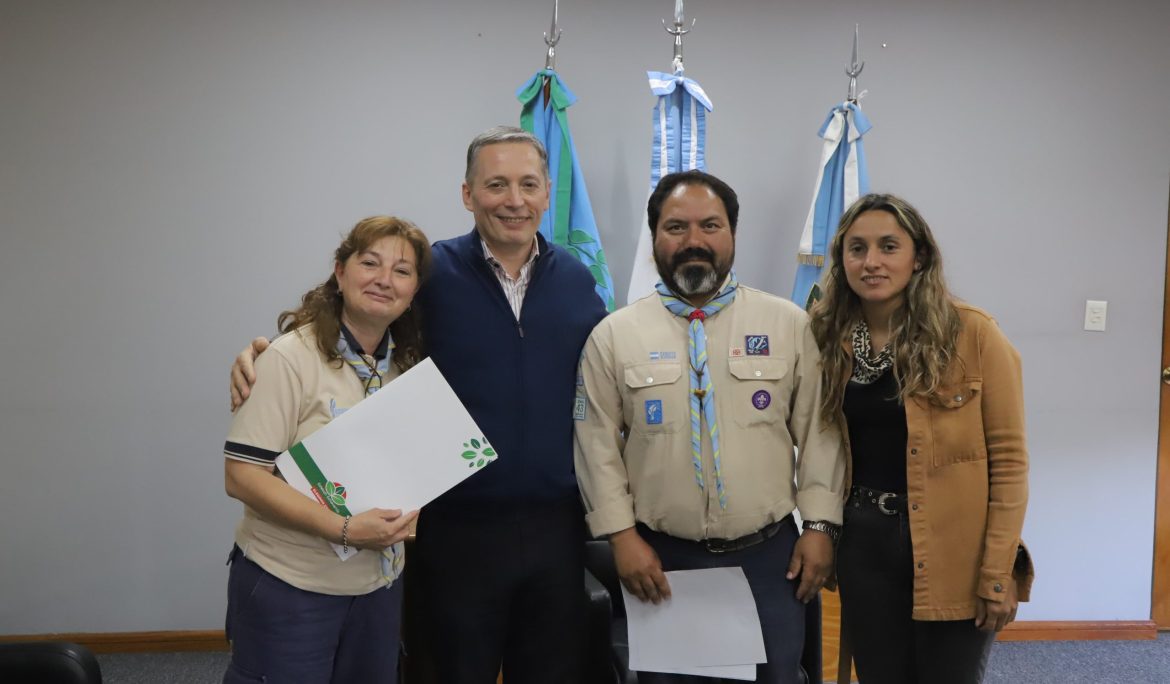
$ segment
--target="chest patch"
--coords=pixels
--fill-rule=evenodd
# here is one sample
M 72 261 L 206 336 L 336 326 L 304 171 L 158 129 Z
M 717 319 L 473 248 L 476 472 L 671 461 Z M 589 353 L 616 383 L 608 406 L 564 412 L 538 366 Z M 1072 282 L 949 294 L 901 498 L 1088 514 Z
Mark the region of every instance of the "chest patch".
M 582 396 L 575 397 L 573 416 L 574 420 L 579 421 L 584 421 L 586 418 L 586 398 Z
M 767 335 L 745 335 L 745 350 L 747 355 L 752 356 L 769 356 L 770 352 L 769 339 Z
M 658 425 L 662 423 L 663 418 L 662 401 L 656 399 L 645 401 L 645 416 L 647 425 Z
M 772 399 L 769 392 L 765 390 L 759 390 L 752 395 L 752 405 L 758 410 L 765 410 L 770 404 Z
M 673 351 L 652 351 L 648 353 L 650 361 L 665 360 L 672 360 L 677 358 L 677 353 Z

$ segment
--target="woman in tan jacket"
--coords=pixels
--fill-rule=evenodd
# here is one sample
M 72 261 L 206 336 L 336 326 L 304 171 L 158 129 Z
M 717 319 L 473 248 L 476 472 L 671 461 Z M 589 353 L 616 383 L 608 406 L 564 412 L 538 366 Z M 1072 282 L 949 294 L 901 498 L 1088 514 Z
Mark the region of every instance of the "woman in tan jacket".
M 941 257 L 928 225 L 913 207 L 893 195 L 865 195 L 844 213 L 830 249 L 831 264 L 823 279 L 824 296 L 812 309 L 812 328 L 822 352 L 824 377 L 823 415 L 842 424 L 850 446 L 849 493 L 837 558 L 844 640 L 852 650 L 862 684 L 981 683 L 993 635 L 1014 619 L 1018 601 L 1028 599 L 1032 575 L 1030 561 L 1020 539 L 1027 498 L 1027 470 L 1021 368 L 1018 354 L 988 314 L 951 298 L 943 278 Z

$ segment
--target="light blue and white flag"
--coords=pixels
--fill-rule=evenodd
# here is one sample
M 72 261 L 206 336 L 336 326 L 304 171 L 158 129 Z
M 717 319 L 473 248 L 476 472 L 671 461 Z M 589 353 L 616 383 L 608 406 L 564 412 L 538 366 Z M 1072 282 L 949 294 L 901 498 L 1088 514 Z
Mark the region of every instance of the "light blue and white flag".
M 521 116 L 521 127 L 542 141 L 548 153 L 550 188 L 550 205 L 543 217 L 540 230 L 547 240 L 568 250 L 590 270 L 596 282 L 596 291 L 610 312 L 615 308 L 614 286 L 602 246 L 579 161 L 568 125 L 566 109 L 578 99 L 562 82 L 554 70 L 544 68 L 517 90 L 517 97 L 523 105 Z
M 818 134 L 824 141 L 813 199 L 800 241 L 798 256 L 799 263 L 791 300 L 807 309 L 820 297 L 820 289 L 817 283 L 823 269 L 827 247 L 842 214 L 855 200 L 869 191 L 869 180 L 862 138 L 872 125 L 856 103 L 846 101 L 830 111 Z
M 663 176 L 671 173 L 695 169 L 706 170 L 706 116 L 713 108 L 710 99 L 697 82 L 683 76 L 681 71 L 671 74 L 647 71 L 651 90 L 658 98 L 653 114 L 653 136 L 648 197 Z M 655 291 L 655 285 L 659 278 L 653 258 L 653 246 L 647 219 L 644 211 L 626 303 L 631 303 Z

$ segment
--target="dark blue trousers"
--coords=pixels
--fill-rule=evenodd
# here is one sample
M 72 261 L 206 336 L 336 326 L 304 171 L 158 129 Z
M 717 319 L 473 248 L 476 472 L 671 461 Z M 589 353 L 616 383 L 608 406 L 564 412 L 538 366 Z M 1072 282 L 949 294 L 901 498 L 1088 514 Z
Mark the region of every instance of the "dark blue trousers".
M 794 521 L 789 517 L 775 536 L 757 545 L 738 551 L 718 554 L 707 551 L 702 543 L 677 538 L 655 532 L 639 523 L 638 530 L 642 537 L 657 553 L 665 571 L 702 569 L 738 566 L 742 567 L 754 597 L 762 628 L 767 663 L 758 665 L 756 682 L 760 684 L 797 684 L 801 683 L 800 664 L 805 634 L 805 605 L 794 597 L 798 582 L 786 580 L 785 576 L 798 535 Z M 676 684 L 724 681 L 720 679 L 686 675 L 638 672 L 639 684 Z
M 396 684 L 401 625 L 402 583 L 397 581 L 388 587 L 361 596 L 334 596 L 301 590 L 282 581 L 248 560 L 237 547 L 232 553 L 229 578 L 226 632 L 232 646 L 231 661 L 223 679 L 224 684 L 268 683 L 322 684 L 358 682 L 374 684 Z

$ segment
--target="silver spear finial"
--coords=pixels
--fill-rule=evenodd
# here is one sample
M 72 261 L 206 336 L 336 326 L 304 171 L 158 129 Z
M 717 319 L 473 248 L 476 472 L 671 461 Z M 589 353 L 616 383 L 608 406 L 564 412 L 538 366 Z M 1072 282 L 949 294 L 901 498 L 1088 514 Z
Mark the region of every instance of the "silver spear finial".
M 558 26 L 558 20 L 559 0 L 554 0 L 554 8 L 549 32 L 544 33 L 544 41 L 547 46 L 545 68 L 551 70 L 555 69 L 555 63 L 556 59 L 555 48 L 558 43 L 562 33 Z
M 848 92 L 848 101 L 853 103 L 857 102 L 856 92 L 857 80 L 865 65 L 864 61 L 858 63 L 859 25 L 855 23 L 855 34 L 853 40 L 852 55 L 850 64 L 845 69 L 845 74 L 850 77 Z

